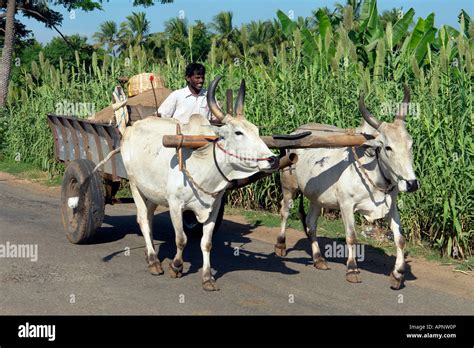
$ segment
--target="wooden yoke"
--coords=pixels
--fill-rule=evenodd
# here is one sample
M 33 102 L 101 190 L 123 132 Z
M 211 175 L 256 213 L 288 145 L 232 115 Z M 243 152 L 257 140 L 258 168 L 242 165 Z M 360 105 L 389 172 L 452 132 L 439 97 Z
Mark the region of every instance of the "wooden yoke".
M 261 138 L 266 145 L 270 148 L 285 148 L 289 149 L 304 148 L 338 147 L 359 146 L 373 137 L 367 134 L 361 134 L 337 133 L 332 134 L 316 135 L 310 135 L 296 139 L 283 139 L 270 136 L 262 136 Z M 204 146 L 217 139 L 217 136 L 203 135 L 165 135 L 163 138 L 163 146 L 171 148 L 185 147 L 195 149 Z
M 183 169 L 183 161 L 182 154 L 183 140 L 184 136 L 182 135 L 180 123 L 176 124 L 176 139 L 178 139 L 178 141 L 177 146 L 173 146 L 177 148 L 176 149 L 178 157 L 179 169 L 181 172 Z M 163 143 L 164 145 L 164 141 L 163 139 Z

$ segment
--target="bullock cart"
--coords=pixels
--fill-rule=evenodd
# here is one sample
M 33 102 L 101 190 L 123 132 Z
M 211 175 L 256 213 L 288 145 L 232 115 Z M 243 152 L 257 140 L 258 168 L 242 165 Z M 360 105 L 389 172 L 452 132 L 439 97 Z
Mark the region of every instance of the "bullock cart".
M 120 152 L 116 154 L 97 171 L 93 172 L 96 165 L 105 159 L 108 154 L 120 147 L 121 135 L 117 126 L 73 117 L 48 114 L 48 123 L 53 135 L 54 143 L 54 152 L 56 160 L 63 162 L 67 166 L 63 179 L 61 193 L 61 210 L 63 223 L 67 238 L 73 243 L 83 243 L 90 240 L 102 223 L 106 204 L 132 203 L 134 198 L 120 198 L 116 197 L 121 181 L 128 179 Z M 370 137 L 366 135 L 347 132 L 324 132 L 324 125 L 318 135 L 311 135 L 311 130 L 300 134 L 261 136 L 267 147 L 280 150 L 280 169 L 295 163 L 298 157 L 294 154 L 285 155 L 285 149 L 326 147 L 359 146 Z M 163 138 L 163 146 L 176 148 L 178 153 L 182 147 L 198 148 L 214 141 L 215 137 L 172 134 Z M 203 229 L 191 211 L 184 211 L 183 218 L 185 230 L 187 234 L 197 234 Z M 228 189 L 235 189 L 247 185 L 268 175 L 268 173 L 258 173 L 251 177 L 243 180 L 234 181 Z M 131 115 L 137 114 L 141 117 L 154 111 L 136 105 L 131 111 Z M 222 220 L 224 208 L 222 203 L 216 225 L 217 229 Z

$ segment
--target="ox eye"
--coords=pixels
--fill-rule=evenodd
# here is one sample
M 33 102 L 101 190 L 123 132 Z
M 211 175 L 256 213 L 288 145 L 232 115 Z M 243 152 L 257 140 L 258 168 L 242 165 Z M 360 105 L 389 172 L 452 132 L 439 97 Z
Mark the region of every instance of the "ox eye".
M 235 134 L 236 135 L 242 135 L 244 134 L 240 131 L 236 131 Z
M 393 150 L 392 149 L 390 146 L 386 146 L 385 149 L 385 150 L 389 152 Z

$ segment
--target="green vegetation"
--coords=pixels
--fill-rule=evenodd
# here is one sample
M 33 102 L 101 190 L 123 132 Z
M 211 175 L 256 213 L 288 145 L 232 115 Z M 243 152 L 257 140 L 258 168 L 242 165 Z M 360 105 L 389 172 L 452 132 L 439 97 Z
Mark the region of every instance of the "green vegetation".
M 46 122 L 46 113 L 57 111 L 58 103 L 92 103 L 97 111 L 110 104 L 110 94 L 119 76 L 127 76 L 146 71 L 152 71 L 164 77 L 167 87 L 174 89 L 182 87 L 184 67 L 189 60 L 201 57 L 208 70 L 208 81 L 219 74 L 224 76 L 217 98 L 223 101 L 225 88 L 237 87 L 241 77 L 247 81 L 246 114 L 249 120 L 260 126 L 261 134 L 286 133 L 307 122 L 326 123 L 346 128 L 358 126 L 361 119 L 357 107 L 358 93 L 365 92 L 367 106 L 380 120 L 392 120 L 395 107 L 402 99 L 404 82 L 411 86 L 413 106 L 407 120 L 407 127 L 413 138 L 415 169 L 422 188 L 415 193 L 399 195 L 399 206 L 406 236 L 414 243 L 428 243 L 440 255 L 467 258 L 473 251 L 473 164 L 472 121 L 473 99 L 472 78 L 474 23 L 464 10 L 459 15 L 460 31 L 448 26 L 434 27 L 434 13 L 413 23 L 414 13 L 412 9 L 404 13 L 392 11 L 379 16 L 375 0 L 349 1 L 350 5 L 337 7 L 333 12 L 323 9 L 315 11 L 313 17 L 291 20 L 284 12 L 278 12 L 275 21 L 253 22 L 235 29 L 230 13 L 221 13 L 210 26 L 198 22 L 193 26 L 177 19 L 168 25 L 165 33 L 147 33 L 146 25 L 135 31 L 143 33 L 123 46 L 117 27 L 107 24 L 112 42 L 100 41 L 111 54 L 103 54 L 100 50 L 91 54 L 89 63 L 76 54 L 71 65 L 60 60 L 54 65 L 43 52 L 28 66 L 20 66 L 21 75 L 17 82 L 11 84 L 7 109 L 0 112 L 0 148 L 10 159 L 20 154 L 21 160 L 35 165 L 55 175 L 61 173 L 61 168 L 54 160 L 51 134 Z M 229 194 L 230 206 L 276 212 L 281 199 L 278 174 Z
M 10 80 L 14 80 L 16 74 L 12 74 L 12 67 L 31 62 L 27 59 L 21 60 L 26 56 L 22 53 L 13 55 L 18 51 L 33 46 L 40 46 L 32 36 L 32 32 L 27 27 L 24 23 L 24 18 L 31 18 L 43 24 L 48 28 L 58 31 L 69 47 L 69 51 L 79 50 L 87 53 L 88 45 L 78 44 L 77 40 L 69 40 L 60 33 L 57 27 L 62 25 L 63 19 L 63 14 L 54 10 L 52 4 L 56 8 L 61 7 L 68 11 L 70 19 L 75 19 L 75 10 L 81 9 L 86 12 L 96 10 L 102 10 L 101 4 L 103 0 L 96 1 L 90 0 L 56 0 L 53 2 L 44 0 L 40 1 L 8 0 L 0 1 L 0 28 L 2 32 L 0 36 L 0 47 L 2 47 L 2 52 L 0 68 L 0 107 L 5 107 L 7 99 L 8 89 Z M 133 0 L 133 6 L 142 6 L 147 7 L 152 6 L 157 2 L 153 0 Z M 161 4 L 173 2 L 171 0 L 160 0 Z M 67 56 L 69 52 L 64 51 Z
M 13 160 L 7 159 L 0 157 L 0 172 L 4 172 L 12 174 L 20 178 L 29 180 L 35 182 L 39 183 L 46 186 L 57 186 L 61 185 L 61 176 L 52 176 L 48 173 L 40 169 L 35 165 L 30 163 L 22 162 L 17 162 Z

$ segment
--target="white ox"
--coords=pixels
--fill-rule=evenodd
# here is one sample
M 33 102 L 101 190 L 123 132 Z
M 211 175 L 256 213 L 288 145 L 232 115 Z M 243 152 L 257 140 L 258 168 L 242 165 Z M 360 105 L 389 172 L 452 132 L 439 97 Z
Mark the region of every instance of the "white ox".
M 418 183 L 413 168 L 412 149 L 412 139 L 405 127 L 406 107 L 409 100 L 409 90 L 405 86 L 405 96 L 393 123 L 381 122 L 371 115 L 365 106 L 363 96 L 359 100 L 359 109 L 366 121 L 354 131 L 372 135 L 373 139 L 366 141 L 363 146 L 356 148 L 349 147 L 333 149 L 300 149 L 295 151 L 299 157 L 299 161 L 293 166 L 284 170 L 281 176 L 281 184 L 283 192 L 282 208 L 280 212 L 282 217 L 281 228 L 275 247 L 276 254 L 283 257 L 286 253 L 285 236 L 286 223 L 293 200 L 298 192 L 302 192 L 300 203 L 300 216 L 306 233 L 311 243 L 313 261 L 316 269 L 330 269 L 320 251 L 316 236 L 317 221 L 321 208 L 339 209 L 344 223 L 348 253 L 346 279 L 350 282 L 361 282 L 360 273 L 355 259 L 356 243 L 354 212 L 358 211 L 369 221 L 381 218 L 387 219 L 393 232 L 397 251 L 395 267 L 390 276 L 392 288 L 399 289 L 403 281 L 403 274 L 405 269 L 404 248 L 405 243 L 400 224 L 400 218 L 396 203 L 397 193 L 405 191 L 411 192 L 418 189 Z M 309 214 L 305 217 L 302 202 L 304 194 L 310 201 Z M 295 133 L 317 127 L 314 123 L 300 127 Z M 335 127 L 327 126 L 328 130 L 345 131 Z
M 176 149 L 162 147 L 162 136 L 176 134 L 177 120 L 152 117 L 139 121 L 125 131 L 121 148 L 122 157 L 129 178 L 131 191 L 137 208 L 137 220 L 146 242 L 146 259 L 148 263 L 148 270 L 154 275 L 162 274 L 163 270 L 154 248 L 152 234 L 152 220 L 157 205 L 168 206 L 175 233 L 177 252 L 170 266 L 170 276 L 176 278 L 182 276 L 183 264 L 182 254 L 187 242 L 187 237 L 184 232 L 182 216 L 184 211 L 189 210 L 194 212 L 199 223 L 203 223 L 203 235 L 201 241 L 203 257 L 202 283 L 204 289 L 209 291 L 218 290 L 215 280 L 211 273 L 210 255 L 213 230 L 223 195 L 230 180 L 246 178 L 260 171 L 272 171 L 277 169 L 279 161 L 260 138 L 258 128 L 243 117 L 245 87 L 244 80 L 240 87 L 235 108 L 236 117 L 226 114 L 220 109 L 215 100 L 215 90 L 220 76 L 210 84 L 208 94 L 208 104 L 211 111 L 223 123 L 221 127 L 211 126 L 208 120 L 200 115 L 192 115 L 189 124 L 181 125 L 182 133 L 188 135 L 219 135 L 218 143 L 209 144 L 197 150 L 183 149 L 183 159 L 188 173 L 179 170 Z

